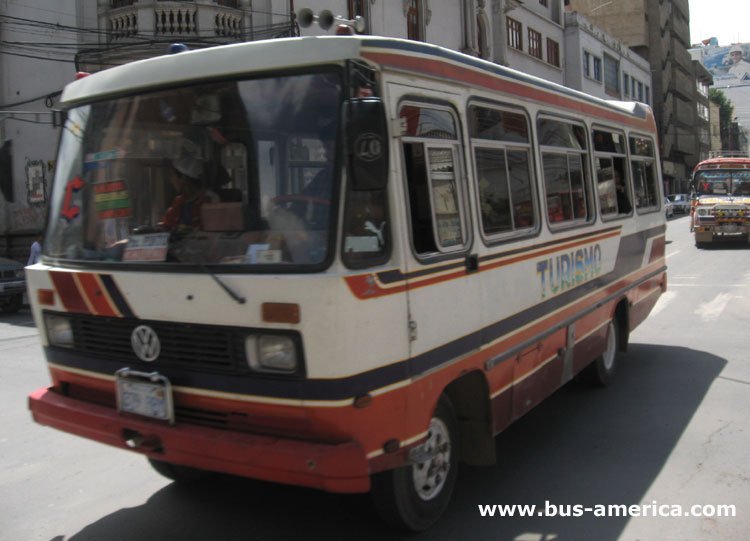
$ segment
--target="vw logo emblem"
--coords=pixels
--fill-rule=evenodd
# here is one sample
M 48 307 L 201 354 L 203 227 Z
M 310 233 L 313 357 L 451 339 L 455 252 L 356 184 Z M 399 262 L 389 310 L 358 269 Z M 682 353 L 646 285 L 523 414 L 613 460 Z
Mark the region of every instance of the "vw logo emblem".
M 133 350 L 137 357 L 143 361 L 151 362 L 157 359 L 160 353 L 160 341 L 155 331 L 150 327 L 146 325 L 140 325 L 134 329 L 131 335 L 131 345 Z

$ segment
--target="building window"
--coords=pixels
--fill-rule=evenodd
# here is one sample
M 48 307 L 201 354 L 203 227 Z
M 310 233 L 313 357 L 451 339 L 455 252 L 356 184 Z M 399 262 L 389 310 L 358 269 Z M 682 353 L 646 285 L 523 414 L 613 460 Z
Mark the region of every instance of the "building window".
M 638 82 L 637 84 L 638 90 L 638 101 L 644 102 L 644 86 L 642 82 Z
M 602 80 L 602 62 L 601 58 L 597 57 L 593 57 L 594 79 L 599 82 L 603 81 Z
M 560 57 L 559 44 L 555 41 L 551 39 L 547 38 L 547 62 L 553 66 L 560 67 Z
M 411 40 L 424 41 L 424 32 L 422 12 L 422 0 L 408 0 L 406 12 L 407 24 L 407 38 Z
M 631 77 L 631 96 L 633 100 L 637 100 L 637 80 L 633 77 Z
M 359 16 L 363 18 L 365 22 L 365 29 L 364 33 L 370 33 L 370 20 L 369 7 L 370 3 L 369 0 L 348 0 L 348 17 L 352 20 Z
M 528 30 L 528 51 L 530 55 L 538 59 L 542 59 L 542 37 L 541 33 L 530 28 Z
M 604 74 L 605 92 L 611 96 L 619 98 L 620 96 L 620 86 L 619 63 L 616 59 L 605 54 L 604 57 Z
M 645 97 L 645 103 L 650 104 L 651 104 L 651 94 L 650 87 L 646 85 L 645 88 L 645 94 L 644 99 Z
M 515 49 L 523 50 L 522 35 L 522 25 L 520 22 L 508 17 L 507 22 L 508 46 Z
M 625 98 L 630 96 L 630 78 L 628 74 L 627 73 L 623 73 L 623 90 Z
M 591 55 L 588 51 L 583 51 L 583 72 L 585 77 L 591 77 Z

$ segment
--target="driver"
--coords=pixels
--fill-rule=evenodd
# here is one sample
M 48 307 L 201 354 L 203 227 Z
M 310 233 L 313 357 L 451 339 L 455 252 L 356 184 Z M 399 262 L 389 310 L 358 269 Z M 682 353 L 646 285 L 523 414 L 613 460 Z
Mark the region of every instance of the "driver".
M 203 189 L 201 180 L 204 170 L 202 162 L 192 157 L 184 156 L 173 160 L 169 176 L 170 182 L 177 193 L 159 225 L 168 230 L 173 230 L 182 226 L 201 229 L 201 207 L 204 203 L 215 202 L 216 198 L 210 191 Z

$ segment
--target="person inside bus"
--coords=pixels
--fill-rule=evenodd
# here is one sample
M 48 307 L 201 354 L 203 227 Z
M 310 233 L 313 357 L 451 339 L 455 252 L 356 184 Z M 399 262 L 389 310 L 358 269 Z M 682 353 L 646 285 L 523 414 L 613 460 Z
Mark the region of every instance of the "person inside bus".
M 614 169 L 614 178 L 616 190 L 617 208 L 618 206 L 618 214 L 630 214 L 632 210 L 632 206 L 626 185 L 620 172 L 616 169 Z
M 219 199 L 209 190 L 203 189 L 201 179 L 204 173 L 203 164 L 198 160 L 189 156 L 183 156 L 174 160 L 169 175 L 169 180 L 177 194 L 167 209 L 163 218 L 159 224 L 163 229 L 172 230 L 183 228 L 201 228 L 201 206 L 205 203 L 214 202 Z

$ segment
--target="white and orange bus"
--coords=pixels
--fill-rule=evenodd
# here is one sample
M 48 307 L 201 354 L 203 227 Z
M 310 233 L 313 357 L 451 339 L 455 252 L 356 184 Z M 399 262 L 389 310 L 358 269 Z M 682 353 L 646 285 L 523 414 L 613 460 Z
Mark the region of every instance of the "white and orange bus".
M 371 37 L 311 37 L 244 43 L 150 59 L 113 68 L 72 82 L 63 93 L 64 120 L 42 261 L 28 269 L 29 293 L 53 383 L 30 394 L 30 409 L 36 422 L 145 455 L 158 472 L 177 480 L 218 472 L 344 493 L 371 492 L 378 509 L 389 521 L 416 531 L 433 524 L 448 504 L 460 463 L 491 464 L 495 461 L 494 436 L 579 373 L 602 385 L 613 377 L 617 355 L 666 289 L 665 228 L 654 117 L 646 105 L 605 101 L 463 54 L 419 42 Z
M 718 241 L 750 240 L 750 158 L 744 157 L 727 156 L 708 159 L 697 164 L 693 171 L 692 182 L 693 202 L 691 208 L 691 229 L 694 233 L 696 246 L 700 248 Z

